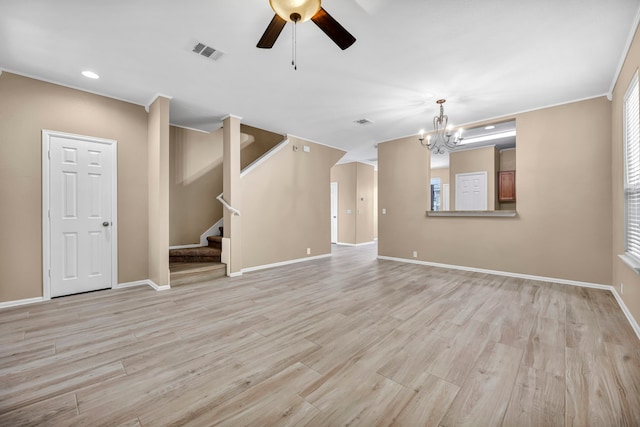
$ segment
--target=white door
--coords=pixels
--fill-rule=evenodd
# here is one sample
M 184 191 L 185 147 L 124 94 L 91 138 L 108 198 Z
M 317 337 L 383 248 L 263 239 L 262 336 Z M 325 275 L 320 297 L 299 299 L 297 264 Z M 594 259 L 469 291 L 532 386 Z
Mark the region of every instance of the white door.
M 331 243 L 337 243 L 338 235 L 338 182 L 331 182 Z
M 115 142 L 74 135 L 43 131 L 43 160 L 45 148 L 47 160 L 43 172 L 43 206 L 49 208 L 44 222 L 45 242 L 45 269 L 48 260 L 49 294 L 46 289 L 47 274 L 45 270 L 45 298 L 72 294 L 108 288 L 112 288 L 115 278 L 116 231 L 114 226 L 115 216 Z
M 487 198 L 487 171 L 481 172 L 456 174 L 455 203 L 455 210 L 487 210 L 488 201 Z

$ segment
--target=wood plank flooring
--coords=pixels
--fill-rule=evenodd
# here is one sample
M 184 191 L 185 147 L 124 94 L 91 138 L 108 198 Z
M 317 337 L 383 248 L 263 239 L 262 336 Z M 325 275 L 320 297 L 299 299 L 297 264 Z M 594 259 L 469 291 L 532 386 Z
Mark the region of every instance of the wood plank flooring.
M 201 426 L 381 426 L 640 426 L 640 343 L 611 294 L 606 291 L 377 260 L 375 246 L 334 248 L 333 257 L 155 292 L 147 287 L 112 290 L 60 298 L 45 303 L 0 310 L 0 426 L 155 426 L 178 425 Z

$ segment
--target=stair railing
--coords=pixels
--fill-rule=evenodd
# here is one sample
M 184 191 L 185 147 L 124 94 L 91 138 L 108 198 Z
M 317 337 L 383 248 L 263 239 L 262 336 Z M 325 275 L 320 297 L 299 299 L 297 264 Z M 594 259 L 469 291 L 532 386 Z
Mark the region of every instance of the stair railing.
M 223 195 L 224 194 L 221 194 L 215 198 L 221 202 L 223 206 L 236 216 L 240 216 L 240 211 L 232 207 L 228 202 L 224 200 Z

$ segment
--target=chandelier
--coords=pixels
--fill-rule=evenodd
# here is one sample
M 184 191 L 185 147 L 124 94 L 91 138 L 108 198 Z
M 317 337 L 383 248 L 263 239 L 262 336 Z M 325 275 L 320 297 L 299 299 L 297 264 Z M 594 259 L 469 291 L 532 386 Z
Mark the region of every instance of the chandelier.
M 458 130 L 452 140 L 451 128 L 448 124 L 448 116 L 444 114 L 443 104 L 447 101 L 444 99 L 440 99 L 435 102 L 440 105 L 440 111 L 439 115 L 433 118 L 433 125 L 434 131 L 426 136 L 426 144 L 425 141 L 425 134 L 424 130 L 421 130 L 419 140 L 422 146 L 437 154 L 443 154 L 447 150 L 452 150 L 456 148 L 458 143 L 462 142 L 462 129 Z

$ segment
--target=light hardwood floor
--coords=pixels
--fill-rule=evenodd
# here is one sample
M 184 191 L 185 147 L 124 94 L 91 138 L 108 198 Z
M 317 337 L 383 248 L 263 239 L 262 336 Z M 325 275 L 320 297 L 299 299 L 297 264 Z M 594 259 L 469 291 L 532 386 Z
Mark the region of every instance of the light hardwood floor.
M 269 426 L 273 425 L 346 426 L 631 426 L 640 424 L 640 343 L 611 294 L 606 291 L 377 260 L 375 245 L 356 248 L 335 247 L 334 257 L 158 292 L 146 287 L 100 292 L 67 297 L 33 305 L 0 310 L 0 425 L 156 426 L 173 425 Z

